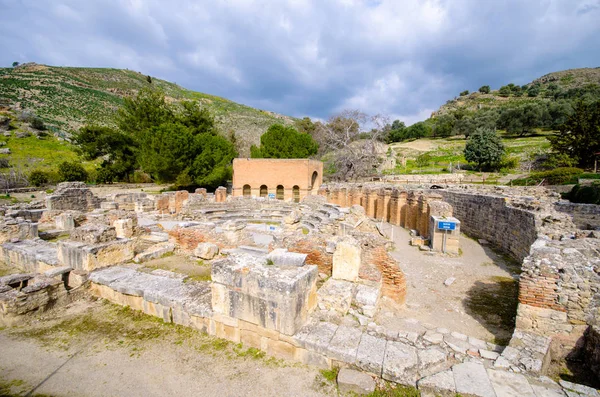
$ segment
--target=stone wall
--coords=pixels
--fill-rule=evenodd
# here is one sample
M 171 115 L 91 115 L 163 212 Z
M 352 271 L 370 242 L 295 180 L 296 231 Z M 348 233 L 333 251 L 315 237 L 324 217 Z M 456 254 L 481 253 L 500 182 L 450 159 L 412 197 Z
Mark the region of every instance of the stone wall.
M 529 253 L 530 247 L 538 236 L 536 218 L 535 214 L 523 209 L 513 207 L 507 198 L 501 196 L 475 192 L 465 192 L 450 190 L 439 190 L 445 201 L 452 205 L 454 214 L 453 215 L 461 221 L 461 230 L 470 236 L 487 240 L 518 260 L 525 258 Z
M 50 196 L 46 196 L 46 206 L 48 210 L 53 211 L 55 210 L 60 211 L 70 210 L 85 211 L 91 211 L 97 208 L 100 208 L 101 199 L 94 195 L 84 182 L 64 182 L 59 184 L 54 193 Z
M 581 204 L 566 202 L 560 202 L 555 205 L 555 210 L 569 214 L 572 218 L 572 221 L 581 229 L 595 229 L 600 228 L 600 205 L 590 204 Z
M 395 225 L 417 230 L 421 236 L 429 237 L 429 220 L 431 215 L 452 216 L 452 208 L 447 205 L 434 205 L 433 202 L 442 200 L 442 196 L 433 191 L 413 190 L 407 190 L 389 185 L 381 185 L 336 184 L 332 185 L 325 185 L 320 188 L 318 194 L 327 198 L 327 202 L 346 207 L 354 205 L 359 205 L 363 207 L 368 217 L 389 222 Z

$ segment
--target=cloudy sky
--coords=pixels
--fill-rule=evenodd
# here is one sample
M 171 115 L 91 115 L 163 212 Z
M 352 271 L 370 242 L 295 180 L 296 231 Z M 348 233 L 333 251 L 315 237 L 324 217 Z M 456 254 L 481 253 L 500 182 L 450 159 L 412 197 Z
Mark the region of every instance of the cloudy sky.
M 464 89 L 475 90 L 486 83 L 496 88 L 509 82 L 524 84 L 546 73 L 569 68 L 600 67 L 600 0 L 108 0 L 0 0 L 0 65 L 9 66 L 13 61 L 42 63 L 52 65 L 127 68 L 174 82 L 187 88 L 225 97 L 255 107 L 300 117 L 326 118 L 342 109 L 358 109 L 370 114 L 383 113 L 410 123 L 427 118 L 431 112 Z

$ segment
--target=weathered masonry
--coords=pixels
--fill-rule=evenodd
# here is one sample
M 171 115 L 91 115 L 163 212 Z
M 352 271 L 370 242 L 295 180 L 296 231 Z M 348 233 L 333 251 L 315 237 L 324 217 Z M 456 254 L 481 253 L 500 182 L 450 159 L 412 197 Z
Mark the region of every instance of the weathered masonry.
M 323 163 L 319 161 L 306 159 L 258 159 L 238 158 L 233 160 L 233 196 L 276 198 L 280 200 L 299 202 L 308 195 L 316 194 L 322 183 Z

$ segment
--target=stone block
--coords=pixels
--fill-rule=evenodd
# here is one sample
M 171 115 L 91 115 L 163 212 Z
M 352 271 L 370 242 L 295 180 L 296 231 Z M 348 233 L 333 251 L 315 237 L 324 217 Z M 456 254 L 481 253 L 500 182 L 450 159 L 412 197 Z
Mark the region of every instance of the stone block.
M 287 335 L 294 335 L 306 322 L 309 314 L 316 304 L 316 282 L 318 275 L 318 266 L 288 267 L 268 266 L 265 258 L 248 255 L 233 255 L 226 259 L 213 263 L 211 273 L 213 284 L 213 309 L 217 312 L 270 329 L 276 330 Z
M 374 374 L 381 377 L 383 367 L 383 363 L 385 355 L 386 345 L 387 343 L 385 339 L 374 336 L 364 333 L 362 336 L 357 352 L 356 363 L 357 367 Z
M 362 331 L 356 327 L 339 326 L 329 343 L 327 351 L 327 355 L 336 360 L 352 365 L 356 362 L 356 356 L 362 335 Z
M 456 392 L 460 394 L 481 397 L 496 397 L 495 393 L 484 366 L 480 363 L 474 362 L 466 362 L 452 366 L 452 371 L 456 388 Z
M 351 306 L 352 298 L 355 286 L 355 284 L 347 281 L 332 279 L 334 278 L 329 278 L 317 292 L 317 303 L 320 310 L 332 310 L 342 315 L 347 314 Z
M 362 284 L 358 284 L 356 288 L 356 292 L 353 301 L 353 303 L 357 308 L 360 313 L 368 317 L 372 317 L 375 315 L 381 294 L 381 285 L 378 283 L 373 283 L 372 285 Z
M 119 238 L 131 238 L 133 235 L 133 220 L 129 218 L 127 219 L 121 219 L 114 221 L 113 226 L 115 227 L 116 237 Z
M 456 397 L 456 388 L 454 380 L 454 376 L 451 370 L 446 371 L 440 372 L 420 379 L 417 383 L 418 390 L 421 392 L 422 397 Z
M 272 261 L 274 265 L 281 266 L 304 266 L 308 254 L 297 253 L 293 252 L 289 252 L 285 249 L 276 249 L 268 254 L 267 258 Z
M 497 397 L 536 397 L 534 392 L 524 375 L 510 372 L 488 369 L 488 376 Z
M 85 225 L 75 228 L 70 235 L 70 240 L 77 242 L 88 244 L 94 244 L 103 243 L 116 240 L 117 236 L 115 227 L 113 227 L 101 224 L 90 223 Z
M 62 213 L 64 214 L 60 214 L 55 217 L 55 224 L 57 229 L 63 231 L 70 231 L 74 229 L 75 227 L 74 217 L 73 214 L 67 213 Z
M 376 385 L 375 380 L 369 375 L 365 373 L 347 368 L 341 368 L 337 377 L 338 390 L 342 393 L 351 393 L 359 395 L 365 395 L 374 392 Z
M 146 250 L 135 256 L 134 262 L 138 263 L 142 263 L 151 260 L 160 258 L 175 251 L 175 244 L 166 242 L 167 243 L 162 243 L 156 244 L 150 247 Z
M 105 201 L 100 204 L 100 208 L 106 210 L 115 210 L 119 208 L 119 206 L 117 202 L 111 201 Z
M 63 241 L 59 242 L 57 254 L 59 263 L 64 266 L 68 266 L 76 270 L 80 270 L 88 272 L 99 268 L 111 266 L 127 262 L 133 259 L 134 252 L 133 241 L 126 239 L 118 240 L 89 245 L 80 242 L 72 241 Z
M 383 365 L 382 377 L 387 380 L 406 385 L 414 385 L 417 379 L 418 367 L 418 361 L 417 350 L 413 347 L 405 343 L 393 341 L 388 341 L 385 350 L 385 355 Z
M 307 350 L 313 351 L 319 353 L 326 353 L 331 340 L 336 332 L 338 326 L 334 324 L 326 322 L 320 322 L 315 325 L 306 327 L 303 329 L 307 332 L 299 333 L 296 336 Z
M 199 243 L 197 247 L 195 248 L 194 252 L 194 256 L 198 257 L 205 260 L 212 260 L 219 252 L 219 248 L 215 243 L 210 243 L 204 242 L 206 243 Z
M 346 239 L 338 242 L 336 249 L 333 255 L 333 260 L 332 277 L 335 279 L 339 279 L 354 282 L 358 280 L 359 270 L 361 263 L 361 258 L 362 250 L 357 241 L 353 239 Z

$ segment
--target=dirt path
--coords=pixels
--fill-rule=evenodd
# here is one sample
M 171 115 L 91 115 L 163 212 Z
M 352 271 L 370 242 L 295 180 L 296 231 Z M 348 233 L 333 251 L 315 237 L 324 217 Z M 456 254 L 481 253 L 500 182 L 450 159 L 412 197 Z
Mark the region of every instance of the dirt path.
M 99 302 L 80 301 L 73 304 L 66 310 L 48 315 L 17 329 L 0 330 L 0 395 L 24 395 L 81 396 L 263 396 L 320 396 L 335 395 L 332 384 L 324 380 L 316 369 L 266 358 L 260 352 L 243 348 L 199 333 L 193 330 L 167 325 L 139 314 Z
M 407 283 L 407 293 L 406 306 L 402 311 L 400 317 L 408 317 L 492 342 L 507 342 L 512 333 L 516 311 L 518 284 L 515 277 L 519 271 L 519 265 L 472 240 L 462 235 L 460 240 L 462 255 L 458 257 L 451 257 L 440 254 L 428 255 L 409 245 L 410 236 L 408 231 L 400 227 L 394 227 L 394 238 L 396 249 L 392 254 L 405 274 Z M 448 287 L 443 283 L 450 278 L 457 279 Z M 383 318 L 382 322 L 390 323 L 395 319 Z M 391 230 L 392 225 L 387 224 L 386 230 Z

